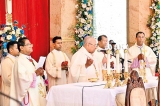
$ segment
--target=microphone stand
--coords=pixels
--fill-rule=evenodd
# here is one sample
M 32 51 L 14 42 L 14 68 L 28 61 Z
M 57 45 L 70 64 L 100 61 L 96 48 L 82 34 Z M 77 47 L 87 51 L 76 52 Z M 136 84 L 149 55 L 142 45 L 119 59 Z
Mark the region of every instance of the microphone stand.
M 21 106 L 23 106 L 23 104 L 19 101 L 14 98 L 10 97 L 10 96 L 5 94 L 1 92 L 0 91 L 0 95 L 4 96 L 10 99 L 11 99 L 16 102 Z

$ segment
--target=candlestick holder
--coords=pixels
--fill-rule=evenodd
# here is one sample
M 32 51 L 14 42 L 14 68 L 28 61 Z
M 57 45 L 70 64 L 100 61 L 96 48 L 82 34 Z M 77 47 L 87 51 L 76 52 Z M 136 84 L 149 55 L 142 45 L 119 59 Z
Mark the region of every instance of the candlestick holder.
M 115 78 L 115 82 L 114 87 L 118 87 L 122 85 L 121 84 L 120 78 L 121 74 L 119 73 L 115 73 L 114 78 Z
M 128 72 L 124 72 L 123 75 L 124 75 L 124 79 L 125 79 L 122 84 L 123 85 L 127 85 L 127 82 L 129 78 L 129 73 Z
M 106 77 L 107 82 L 104 88 L 113 88 L 112 83 L 112 78 L 113 80 L 112 76 L 113 77 L 111 74 L 107 74 Z
M 103 69 L 102 72 L 103 81 L 107 81 L 107 77 L 106 79 L 107 75 L 107 71 Z

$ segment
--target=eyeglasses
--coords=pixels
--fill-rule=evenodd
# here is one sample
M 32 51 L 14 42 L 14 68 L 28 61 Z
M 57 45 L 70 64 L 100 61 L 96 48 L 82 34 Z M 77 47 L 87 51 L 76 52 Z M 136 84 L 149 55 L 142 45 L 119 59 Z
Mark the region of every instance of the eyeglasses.
M 91 45 L 95 47 L 98 45 L 94 44 L 88 43 Z
M 23 45 L 26 46 L 33 46 L 33 44 L 25 44 L 27 45 Z

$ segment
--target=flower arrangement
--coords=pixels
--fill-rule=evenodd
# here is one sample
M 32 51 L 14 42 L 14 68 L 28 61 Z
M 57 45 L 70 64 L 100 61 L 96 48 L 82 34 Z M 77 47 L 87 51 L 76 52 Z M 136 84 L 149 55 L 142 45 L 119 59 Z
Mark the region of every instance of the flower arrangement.
M 13 25 L 6 25 L 4 24 L 0 25 L 0 40 L 1 46 L 0 44 L 2 51 L 2 55 L 5 56 L 6 56 L 8 52 L 7 49 L 7 43 L 11 41 L 19 41 L 17 40 L 21 37 L 22 37 L 26 36 L 24 34 L 24 30 L 25 26 L 23 24 L 21 28 L 18 28 L 18 21 L 15 20 L 13 23 Z
M 72 48 L 72 53 L 74 53 L 80 48 L 83 46 L 83 41 L 86 36 L 92 36 L 93 30 L 93 1 L 91 0 L 77 0 L 77 4 L 75 6 L 76 10 L 77 8 L 76 17 L 76 21 L 75 32 L 74 36 L 75 42 L 75 46 L 76 47 Z
M 158 50 L 160 50 L 160 0 L 154 0 L 152 3 L 151 7 L 150 7 L 153 11 L 153 15 L 151 15 L 150 14 L 149 19 L 147 23 L 147 26 L 151 29 L 152 33 L 152 36 L 148 39 L 149 43 L 150 46 L 156 55 L 158 56 Z
M 160 50 L 160 0 L 153 0 L 152 3 L 151 7 L 149 7 L 153 10 L 153 14 L 149 16 L 149 21 L 148 19 L 147 26 L 151 29 L 152 33 L 152 34 L 150 38 L 148 38 L 148 41 L 149 45 L 153 51 L 156 55 L 157 57 L 159 56 L 158 50 Z M 159 58 L 157 58 L 156 72 L 158 72 L 159 63 L 159 59 L 158 61 Z

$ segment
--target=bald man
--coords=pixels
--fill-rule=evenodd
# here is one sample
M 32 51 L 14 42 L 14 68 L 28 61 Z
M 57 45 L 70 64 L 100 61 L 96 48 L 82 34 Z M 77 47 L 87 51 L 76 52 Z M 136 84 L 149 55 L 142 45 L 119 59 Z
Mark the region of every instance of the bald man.
M 95 78 L 100 77 L 98 78 L 102 79 L 101 75 L 102 75 L 100 70 L 100 66 L 99 68 L 98 63 L 94 55 L 93 54 L 96 49 L 96 39 L 90 36 L 87 36 L 84 40 L 84 45 L 72 56 L 71 63 L 70 72 L 71 70 L 71 76 L 74 83 L 80 82 L 84 82 L 88 81 L 89 78 Z

